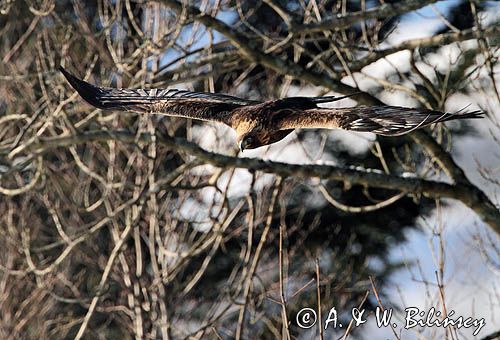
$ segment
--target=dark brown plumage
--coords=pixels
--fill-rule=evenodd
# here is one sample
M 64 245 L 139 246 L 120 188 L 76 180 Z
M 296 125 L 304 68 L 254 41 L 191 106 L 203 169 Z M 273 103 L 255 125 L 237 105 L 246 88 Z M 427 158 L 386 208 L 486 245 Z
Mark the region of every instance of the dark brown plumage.
M 374 133 L 386 136 L 399 136 L 431 124 L 455 119 L 478 118 L 483 115 L 481 111 L 458 114 L 423 109 L 392 106 L 363 106 L 348 108 L 321 108 L 316 104 L 336 101 L 348 97 L 291 97 L 263 102 L 248 100 L 228 95 L 172 89 L 120 89 L 97 87 L 75 77 L 60 66 L 61 71 L 75 90 L 90 104 L 96 108 L 159 114 L 225 123 L 237 132 L 240 149 L 252 149 L 277 142 L 297 128 L 338 128 L 348 130 Z

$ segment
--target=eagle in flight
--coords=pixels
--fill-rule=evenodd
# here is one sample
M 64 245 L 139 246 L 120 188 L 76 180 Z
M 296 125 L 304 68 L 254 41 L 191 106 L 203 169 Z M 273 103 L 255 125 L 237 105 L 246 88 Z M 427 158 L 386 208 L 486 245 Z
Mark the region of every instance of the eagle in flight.
M 392 106 L 362 106 L 346 108 L 320 108 L 316 104 L 336 101 L 347 97 L 326 96 L 322 97 L 290 97 L 262 102 L 244 99 L 228 95 L 172 89 L 122 89 L 98 87 L 79 79 L 60 67 L 61 71 L 72 86 L 86 102 L 100 109 L 162 114 L 172 116 L 225 123 L 237 132 L 240 150 L 253 149 L 280 141 L 296 129 L 313 128 L 340 129 L 373 133 L 385 136 L 399 136 L 434 123 L 457 119 L 478 118 L 484 113 L 480 111 L 459 114 L 455 113 L 445 113 L 433 110 Z

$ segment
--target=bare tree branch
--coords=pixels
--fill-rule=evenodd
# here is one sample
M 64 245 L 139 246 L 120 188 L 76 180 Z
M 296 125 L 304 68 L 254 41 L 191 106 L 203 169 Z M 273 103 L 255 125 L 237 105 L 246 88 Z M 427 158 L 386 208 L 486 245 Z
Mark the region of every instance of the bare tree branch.
M 184 139 L 163 136 L 159 141 L 163 145 L 181 150 L 197 157 L 210 164 L 223 168 L 235 167 L 275 174 L 282 177 L 300 177 L 304 178 L 313 177 L 341 181 L 346 183 L 389 189 L 423 195 L 435 198 L 451 198 L 459 200 L 473 210 L 500 235 L 500 212 L 478 188 L 460 182 L 454 185 L 440 182 L 415 178 L 390 175 L 368 170 L 359 170 L 328 165 L 306 164 L 291 164 L 248 158 L 233 157 L 207 151 L 195 144 Z M 48 138 L 27 147 L 24 151 L 40 154 L 58 147 L 65 147 L 77 144 L 115 140 L 130 143 L 140 141 L 150 143 L 153 137 L 145 132 L 139 136 L 126 131 L 91 131 L 78 135 Z
M 439 0 L 408 0 L 394 3 L 385 3 L 380 6 L 364 11 L 355 12 L 344 15 L 340 15 L 336 17 L 331 17 L 324 19 L 320 22 L 296 26 L 291 29 L 295 33 L 302 33 L 319 32 L 327 30 L 341 29 L 346 28 L 362 20 L 377 19 L 400 15 L 423 7 L 438 1 Z
M 456 32 L 444 33 L 430 37 L 407 40 L 400 43 L 395 46 L 383 50 L 375 51 L 358 62 L 354 62 L 351 66 L 351 71 L 359 71 L 364 67 L 382 58 L 400 51 L 426 47 L 443 46 L 451 43 L 464 41 L 473 39 L 498 36 L 500 33 L 500 28 L 498 25 L 494 25 L 482 31 L 472 28 Z

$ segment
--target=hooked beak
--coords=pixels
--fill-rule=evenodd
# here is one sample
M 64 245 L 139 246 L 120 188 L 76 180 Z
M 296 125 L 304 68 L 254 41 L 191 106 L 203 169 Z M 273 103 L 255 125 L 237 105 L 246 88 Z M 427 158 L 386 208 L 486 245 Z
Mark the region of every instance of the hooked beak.
M 238 144 L 239 146 L 240 151 L 243 152 L 244 150 L 245 149 L 243 144 L 241 140 Z

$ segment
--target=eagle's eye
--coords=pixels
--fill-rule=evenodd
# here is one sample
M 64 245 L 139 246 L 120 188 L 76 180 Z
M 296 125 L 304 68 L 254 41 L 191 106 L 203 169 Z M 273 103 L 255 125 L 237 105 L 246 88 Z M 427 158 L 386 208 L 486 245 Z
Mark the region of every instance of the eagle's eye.
M 242 151 L 246 149 L 253 148 L 254 138 L 251 136 L 247 136 L 243 138 L 240 143 L 240 150 Z

